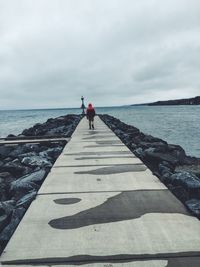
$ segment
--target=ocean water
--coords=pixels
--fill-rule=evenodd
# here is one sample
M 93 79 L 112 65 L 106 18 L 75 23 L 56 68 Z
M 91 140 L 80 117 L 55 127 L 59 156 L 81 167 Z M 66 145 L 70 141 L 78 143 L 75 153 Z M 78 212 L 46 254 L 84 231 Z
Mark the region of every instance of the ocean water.
M 181 145 L 185 150 L 188 155 L 200 157 L 200 106 L 130 106 L 126 107 L 116 107 L 96 108 L 97 113 L 105 113 L 113 116 L 128 124 L 135 126 L 145 133 L 164 139 L 169 143 Z M 40 123 L 44 122 L 49 118 L 54 118 L 62 115 L 71 114 L 80 114 L 80 109 L 47 109 L 45 110 L 30 110 L 0 111 L 0 137 L 4 137 L 10 134 L 17 134 L 21 133 L 23 129 L 28 128 L 39 122 Z

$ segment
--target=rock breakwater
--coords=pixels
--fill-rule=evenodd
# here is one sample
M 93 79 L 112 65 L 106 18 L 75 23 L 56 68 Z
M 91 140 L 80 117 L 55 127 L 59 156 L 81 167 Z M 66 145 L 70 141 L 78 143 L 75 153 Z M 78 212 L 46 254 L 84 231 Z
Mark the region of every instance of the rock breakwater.
M 164 140 L 142 133 L 138 128 L 128 125 L 113 117 L 108 115 L 100 115 L 100 117 L 107 125 L 111 129 L 115 132 L 115 133 L 130 150 L 144 162 L 149 168 L 170 190 L 179 200 L 181 200 L 191 213 L 200 219 L 200 158 L 197 158 L 186 155 L 184 150 L 180 145 L 169 144 Z
M 45 143 L 35 144 L 19 144 L 14 146 L 6 145 L 1 145 L 0 148 L 0 253 L 1 253 L 32 201 L 36 196 L 38 190 L 53 165 L 55 161 L 62 151 L 66 143 L 65 141 L 61 141 L 54 143 L 50 141 Z M 24 130 L 19 136 L 9 135 L 7 139 L 22 139 L 43 137 L 60 137 L 58 136 L 70 137 L 81 119 L 81 116 L 77 115 L 68 115 L 52 119 L 48 119 L 44 124 L 37 124 L 30 128 Z

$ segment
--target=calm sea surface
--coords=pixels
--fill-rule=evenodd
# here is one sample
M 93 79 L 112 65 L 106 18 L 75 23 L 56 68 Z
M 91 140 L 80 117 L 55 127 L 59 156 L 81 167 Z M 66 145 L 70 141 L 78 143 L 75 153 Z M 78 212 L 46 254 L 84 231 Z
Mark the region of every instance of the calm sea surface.
M 98 113 L 106 113 L 118 118 L 124 122 L 138 128 L 144 132 L 163 139 L 170 143 L 182 145 L 188 155 L 200 157 L 200 106 L 156 106 L 152 107 L 144 106 L 133 106 L 131 107 L 121 107 L 99 108 L 96 109 Z M 34 110 L 0 111 L 0 136 L 4 137 L 10 134 L 17 134 L 21 133 L 23 129 L 28 128 L 39 122 L 45 122 L 48 118 L 52 118 L 68 114 L 79 114 L 81 109 L 50 109 L 48 110 Z

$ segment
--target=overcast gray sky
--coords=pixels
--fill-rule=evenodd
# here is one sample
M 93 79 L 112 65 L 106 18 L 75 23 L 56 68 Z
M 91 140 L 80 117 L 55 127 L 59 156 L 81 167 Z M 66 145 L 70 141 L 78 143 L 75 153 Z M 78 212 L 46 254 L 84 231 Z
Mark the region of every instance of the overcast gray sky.
M 200 0 L 194 0 L 58 0 L 0 0 L 0 109 L 31 108 L 79 107 L 81 94 L 85 96 L 87 102 L 92 102 L 97 106 L 121 105 L 148 102 L 160 100 L 193 97 L 200 94 Z

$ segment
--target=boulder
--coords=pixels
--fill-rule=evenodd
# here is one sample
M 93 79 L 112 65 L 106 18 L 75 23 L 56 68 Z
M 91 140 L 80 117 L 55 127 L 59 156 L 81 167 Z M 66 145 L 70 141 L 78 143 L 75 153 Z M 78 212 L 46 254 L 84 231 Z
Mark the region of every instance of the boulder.
M 35 167 L 46 168 L 44 167 L 50 168 L 52 167 L 52 163 L 49 160 L 39 156 L 32 156 L 30 157 L 24 157 L 21 162 L 23 164 L 29 167 Z
M 161 153 L 153 151 L 146 150 L 145 153 L 145 160 L 152 164 L 155 168 L 155 165 L 157 168 L 162 161 L 166 161 L 172 165 L 174 166 L 178 164 L 179 163 L 179 159 L 174 156 L 174 155 L 167 153 Z
M 47 131 L 46 131 L 45 135 L 54 135 L 63 134 L 67 131 L 66 130 L 68 131 L 68 128 L 65 126 L 61 126 L 59 127 L 53 128 Z
M 16 180 L 17 181 L 12 182 L 10 188 L 10 195 L 12 195 L 12 198 L 17 201 L 23 197 L 27 194 L 33 191 L 38 191 L 39 187 L 39 185 L 33 182 L 28 182 L 21 180 L 20 181 Z
M 4 201 L 0 202 L 0 215 L 5 215 L 3 214 L 10 215 L 14 209 L 15 205 L 16 204 L 14 200 L 7 200 L 9 201 Z
M 26 168 L 22 165 L 18 163 L 12 162 L 7 162 L 6 164 L 1 167 L 1 170 L 4 172 L 8 172 L 12 174 L 13 176 L 18 177 L 22 175 L 23 175 L 26 170 Z
M 197 164 L 186 165 L 182 165 L 176 166 L 175 171 L 178 172 L 190 172 L 197 176 L 199 179 L 200 177 L 200 162 L 195 163 Z
M 10 222 L 4 229 L 0 234 L 0 244 L 2 245 L 2 249 L 4 247 L 9 240 L 23 216 L 26 210 L 22 207 L 19 208 L 15 210 L 14 211 L 11 218 Z
M 34 152 L 28 152 L 23 154 L 18 155 L 18 157 L 17 157 L 20 162 L 24 159 L 22 158 L 29 157 L 33 157 L 38 155 Z
M 178 145 L 174 145 L 170 144 L 169 146 L 168 144 L 168 150 L 173 157 L 177 158 L 179 163 L 182 164 L 184 164 L 186 156 L 184 149 L 180 146 Z
M 6 172 L 1 172 L 0 174 L 0 178 L 3 180 L 7 181 L 9 179 L 14 177 L 10 174 L 12 173 Z
M 185 204 L 187 207 L 192 213 L 193 214 L 196 216 L 200 219 L 200 199 L 191 199 L 187 201 L 186 200 Z
M 29 152 L 29 148 L 28 150 L 27 147 L 24 145 L 18 145 L 18 147 L 17 145 L 13 151 L 9 153 L 9 157 L 13 158 L 17 158 L 20 154 L 23 154 Z
M 15 202 L 11 200 L 12 201 L 8 201 L 0 202 L 0 232 L 9 224 L 11 217 L 12 213 L 14 209 Z
M 166 173 L 171 173 L 171 169 L 165 165 L 161 163 L 160 162 L 158 169 L 159 169 L 159 173 L 162 175 L 164 175 Z
M 63 149 L 62 147 L 54 147 L 56 148 L 51 148 L 46 150 L 39 153 L 39 157 L 40 156 L 44 158 L 51 158 L 55 159 L 59 156 Z
M 40 144 L 24 144 L 24 149 L 27 150 L 27 154 L 29 152 L 33 152 L 38 153 L 44 149 L 42 145 Z
M 5 214 L 1 215 L 0 216 L 0 232 L 8 225 L 9 221 L 10 218 L 8 217 L 11 217 Z
M 186 189 L 189 193 L 190 194 L 190 198 L 196 198 L 200 199 L 200 181 L 198 177 L 191 173 L 187 172 L 180 172 L 173 174 L 171 177 L 171 183 L 174 185 L 181 186 Z
M 138 148 L 133 151 L 135 155 L 141 158 L 145 157 L 144 156 L 144 151 L 141 147 L 139 148 Z
M 35 198 L 37 194 L 37 192 L 35 191 L 31 191 L 31 192 L 22 197 L 21 199 L 17 201 L 16 207 L 22 207 L 26 209 L 28 208 L 31 203 Z
M 42 169 L 43 170 L 39 170 L 35 172 L 28 174 L 16 180 L 16 183 L 19 182 L 23 181 L 24 183 L 28 183 L 30 182 L 38 184 L 41 184 L 42 180 L 43 181 L 46 174 L 46 171 Z
M 8 156 L 11 152 L 13 149 L 13 147 L 9 146 L 1 145 L 0 148 L 0 159 L 4 159 L 4 158 L 8 157 Z

